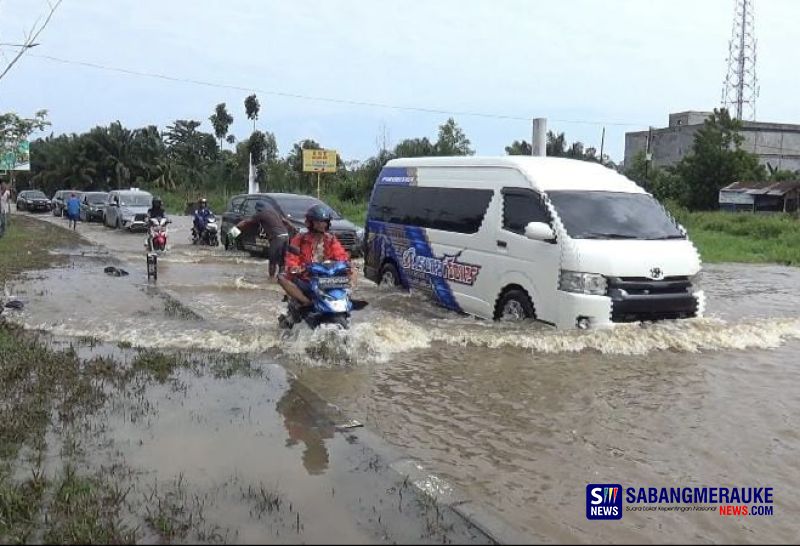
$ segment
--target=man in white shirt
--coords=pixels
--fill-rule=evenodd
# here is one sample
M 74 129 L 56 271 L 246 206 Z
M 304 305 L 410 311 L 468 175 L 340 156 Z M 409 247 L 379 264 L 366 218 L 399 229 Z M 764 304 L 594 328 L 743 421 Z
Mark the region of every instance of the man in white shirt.
M 10 200 L 11 200 L 9 187 L 4 183 L 0 183 L 0 236 L 2 236 L 7 228 L 10 212 Z

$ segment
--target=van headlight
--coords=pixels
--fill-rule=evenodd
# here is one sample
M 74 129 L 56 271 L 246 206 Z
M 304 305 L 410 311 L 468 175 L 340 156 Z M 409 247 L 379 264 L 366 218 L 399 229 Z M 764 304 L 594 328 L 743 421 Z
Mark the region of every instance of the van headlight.
M 590 295 L 598 295 L 602 296 L 606 295 L 607 289 L 607 282 L 605 276 L 598 274 L 567 271 L 561 270 L 559 280 L 559 289 L 568 292 Z

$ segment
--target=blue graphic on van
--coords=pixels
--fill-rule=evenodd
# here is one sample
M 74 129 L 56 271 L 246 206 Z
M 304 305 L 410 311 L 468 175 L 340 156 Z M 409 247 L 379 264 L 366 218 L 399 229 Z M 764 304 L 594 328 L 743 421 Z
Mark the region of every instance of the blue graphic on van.
M 471 286 L 474 284 L 482 266 L 459 262 L 458 259 L 460 253 L 453 255 L 445 255 L 441 258 L 418 256 L 414 248 L 410 247 L 403 253 L 402 268 L 425 273 L 436 277 L 440 277 L 450 281 Z
M 449 270 L 444 264 L 444 259 L 434 256 L 424 228 L 396 225 L 375 221 L 368 221 L 369 237 L 368 244 L 372 245 L 370 253 L 370 266 L 377 269 L 386 261 L 393 262 L 398 269 L 401 284 L 407 288 L 416 288 L 428 292 L 441 305 L 449 309 L 461 312 L 461 308 L 454 296 L 448 281 L 442 274 Z M 413 255 L 417 267 L 404 267 L 404 259 Z M 473 281 L 478 272 L 471 269 Z M 479 267 L 468 264 L 457 264 L 466 267 Z M 442 264 L 440 269 L 436 269 L 435 263 Z M 449 267 L 452 267 L 455 257 L 453 257 Z
M 417 185 L 417 179 L 416 168 L 396 167 L 384 167 L 379 174 L 377 184 L 394 185 Z

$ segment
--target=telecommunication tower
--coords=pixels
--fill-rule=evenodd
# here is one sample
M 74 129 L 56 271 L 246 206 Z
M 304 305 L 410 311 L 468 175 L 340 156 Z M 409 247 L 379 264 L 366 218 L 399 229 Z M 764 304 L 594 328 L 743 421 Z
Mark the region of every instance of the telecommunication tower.
M 756 101 L 759 91 L 756 73 L 756 42 L 754 30 L 754 0 L 735 0 L 733 27 L 727 62 L 727 72 L 723 86 L 722 97 L 722 106 L 728 109 L 735 118 L 740 120 L 745 119 L 754 120 L 756 115 Z

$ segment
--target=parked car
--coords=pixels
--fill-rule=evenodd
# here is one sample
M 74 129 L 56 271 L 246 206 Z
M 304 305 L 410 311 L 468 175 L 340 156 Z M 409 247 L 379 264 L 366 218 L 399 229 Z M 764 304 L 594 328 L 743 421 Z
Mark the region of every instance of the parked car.
M 18 211 L 25 210 L 31 212 L 45 212 L 50 211 L 51 202 L 43 192 L 39 190 L 25 190 L 20 192 L 17 197 L 16 204 Z
M 73 193 L 80 198 L 82 194 L 82 192 L 75 190 L 58 190 L 54 195 L 51 201 L 51 209 L 54 216 L 63 216 L 66 205 L 66 201 L 70 198 Z
M 91 222 L 94 221 L 103 221 L 105 207 L 109 194 L 106 192 L 85 192 L 81 198 L 80 217 L 81 221 Z
M 147 212 L 151 206 L 153 200 L 151 193 L 134 188 L 127 190 L 116 190 L 109 193 L 104 210 L 103 221 L 105 226 L 121 229 L 136 230 L 147 230 L 146 222 Z
M 306 195 L 282 193 L 265 193 L 261 194 L 242 194 L 234 196 L 230 201 L 226 211 L 222 216 L 222 237 L 226 249 L 230 247 L 231 243 L 228 239 L 228 230 L 242 220 L 249 218 L 255 213 L 255 204 L 262 199 L 288 218 L 298 231 L 305 231 L 305 212 L 314 205 L 321 204 L 333 210 L 334 218 L 331 224 L 331 232 L 335 234 L 347 251 L 354 257 L 361 255 L 361 241 L 359 235 L 359 228 L 349 221 L 345 219 L 334 209 L 322 201 L 314 197 Z M 245 233 L 237 239 L 237 247 L 241 250 L 245 250 L 251 253 L 266 256 L 268 248 L 268 241 L 257 234 Z

